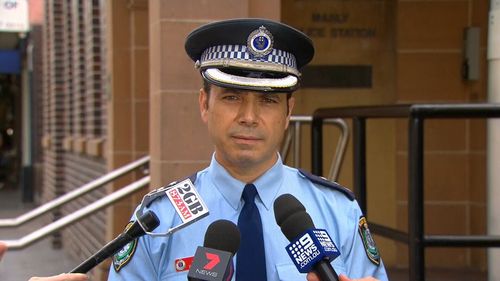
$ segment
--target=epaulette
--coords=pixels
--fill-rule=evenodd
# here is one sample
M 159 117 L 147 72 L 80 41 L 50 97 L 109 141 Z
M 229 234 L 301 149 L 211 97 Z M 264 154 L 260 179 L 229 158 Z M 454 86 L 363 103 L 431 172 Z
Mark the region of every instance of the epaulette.
M 162 192 L 168 189 L 168 188 L 174 185 L 187 179 L 189 179 L 193 185 L 197 178 L 197 172 L 179 181 L 174 181 L 165 186 L 159 188 L 151 191 L 144 197 L 148 199 L 143 199 L 143 204 L 147 207 L 149 207 L 152 202 L 166 193 Z
M 169 187 L 187 179 L 190 179 L 193 184 L 194 184 L 195 180 L 196 182 L 197 176 L 197 172 L 196 172 L 188 177 L 181 179 L 183 180 L 178 181 L 174 181 L 168 184 L 166 187 Z
M 351 201 L 355 200 L 355 198 L 354 193 L 350 190 L 334 182 L 332 182 L 323 177 L 317 176 L 306 171 L 301 169 L 298 169 L 299 173 L 312 182 L 316 184 L 320 185 L 337 190 L 338 191 L 339 191 L 348 197 Z

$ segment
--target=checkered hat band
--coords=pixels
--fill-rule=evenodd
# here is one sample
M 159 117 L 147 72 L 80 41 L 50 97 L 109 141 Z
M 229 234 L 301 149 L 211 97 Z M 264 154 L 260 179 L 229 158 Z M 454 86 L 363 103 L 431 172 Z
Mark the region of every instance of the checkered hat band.
M 223 59 L 232 59 L 250 61 L 267 62 L 286 65 L 292 68 L 297 68 L 296 63 L 295 57 L 290 53 L 281 50 L 273 49 L 270 54 L 262 57 L 255 57 L 249 52 L 247 52 L 247 46 L 241 45 L 220 45 L 211 47 L 205 50 L 201 56 L 201 62 Z

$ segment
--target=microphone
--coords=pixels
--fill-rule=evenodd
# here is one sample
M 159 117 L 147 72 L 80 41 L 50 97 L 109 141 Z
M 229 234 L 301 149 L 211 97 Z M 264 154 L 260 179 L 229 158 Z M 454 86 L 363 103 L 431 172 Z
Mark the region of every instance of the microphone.
M 232 259 L 239 247 L 240 241 L 240 233 L 236 225 L 230 221 L 226 220 L 217 220 L 209 226 L 205 235 L 203 247 L 199 246 L 196 251 L 193 262 L 188 273 L 188 281 L 226 281 L 231 280 L 234 270 Z
M 332 267 L 330 262 L 340 255 L 340 252 L 326 231 L 322 229 L 316 229 L 312 220 L 305 208 L 295 197 L 290 194 L 285 194 L 280 196 L 275 200 L 274 205 L 275 218 L 283 233 L 291 243 L 286 248 L 287 252 L 297 268 L 299 272 L 304 273 L 315 271 L 322 281 L 338 281 L 338 276 Z
M 118 251 L 128 243 L 137 238 L 144 235 L 146 231 L 147 232 L 153 231 L 160 223 L 159 219 L 152 211 L 148 211 L 137 220 L 121 234 L 114 239 L 103 247 L 96 253 L 83 262 L 72 270 L 71 269 L 70 273 L 86 273 L 107 258 L 114 254 Z M 145 229 L 142 228 L 140 224 L 142 224 Z

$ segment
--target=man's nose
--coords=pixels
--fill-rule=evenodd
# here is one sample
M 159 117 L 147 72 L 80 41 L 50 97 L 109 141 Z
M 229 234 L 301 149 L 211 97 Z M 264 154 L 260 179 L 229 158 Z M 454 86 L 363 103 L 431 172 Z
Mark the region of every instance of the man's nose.
M 259 116 L 259 110 L 260 112 L 258 105 L 256 101 L 252 99 L 245 99 L 242 103 L 240 108 L 239 117 L 239 123 L 243 125 L 250 126 L 254 126 L 258 124 Z

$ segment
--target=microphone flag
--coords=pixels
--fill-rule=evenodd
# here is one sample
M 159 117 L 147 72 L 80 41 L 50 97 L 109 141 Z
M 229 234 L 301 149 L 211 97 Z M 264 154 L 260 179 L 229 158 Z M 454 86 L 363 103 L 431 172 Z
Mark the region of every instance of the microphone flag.
M 203 217 L 208 215 L 209 212 L 207 208 L 193 184 L 189 178 L 168 188 L 165 192 L 176 211 L 179 216 L 184 224 L 190 223 L 195 221 Z
M 327 232 L 322 229 L 309 229 L 290 243 L 285 249 L 300 273 L 307 273 L 313 270 L 313 267 L 320 261 L 325 259 L 329 261 L 333 260 L 339 256 L 340 252 Z
M 204 247 L 199 246 L 196 251 L 194 260 L 191 266 L 188 274 L 189 280 L 198 280 L 217 281 L 221 281 L 225 280 L 228 275 L 232 276 L 232 253 L 215 249 Z

